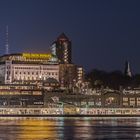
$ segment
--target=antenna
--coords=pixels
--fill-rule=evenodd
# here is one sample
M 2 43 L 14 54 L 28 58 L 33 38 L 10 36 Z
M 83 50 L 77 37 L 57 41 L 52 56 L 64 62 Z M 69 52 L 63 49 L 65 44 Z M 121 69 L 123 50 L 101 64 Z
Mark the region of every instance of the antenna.
M 9 40 L 8 35 L 9 37 L 8 25 L 6 27 L 6 37 L 5 50 L 6 48 L 5 53 L 8 54 L 9 54 Z

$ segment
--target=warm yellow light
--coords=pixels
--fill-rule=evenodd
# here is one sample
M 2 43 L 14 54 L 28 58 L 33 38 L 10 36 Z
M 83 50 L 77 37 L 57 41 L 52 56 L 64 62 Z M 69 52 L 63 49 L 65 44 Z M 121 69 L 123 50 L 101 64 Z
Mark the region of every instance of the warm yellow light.
M 51 139 L 55 139 L 57 136 L 56 132 L 55 130 L 54 132 L 55 128 L 51 126 L 59 125 L 55 123 L 58 123 L 52 120 L 31 120 L 25 119 L 27 120 L 22 120 L 17 124 L 21 127 L 20 131 L 21 130 L 17 136 L 17 139 L 35 140 Z
M 27 59 L 49 59 L 53 56 L 52 55 L 48 53 L 49 54 L 44 54 L 30 53 L 23 53 L 22 56 Z

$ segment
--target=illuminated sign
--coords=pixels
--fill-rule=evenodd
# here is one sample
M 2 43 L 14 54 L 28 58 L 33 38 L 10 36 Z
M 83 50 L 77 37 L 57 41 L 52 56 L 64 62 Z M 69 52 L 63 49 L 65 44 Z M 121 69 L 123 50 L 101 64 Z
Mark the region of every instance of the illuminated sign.
M 49 59 L 53 56 L 50 54 L 44 54 L 30 53 L 24 53 L 21 55 L 27 59 Z

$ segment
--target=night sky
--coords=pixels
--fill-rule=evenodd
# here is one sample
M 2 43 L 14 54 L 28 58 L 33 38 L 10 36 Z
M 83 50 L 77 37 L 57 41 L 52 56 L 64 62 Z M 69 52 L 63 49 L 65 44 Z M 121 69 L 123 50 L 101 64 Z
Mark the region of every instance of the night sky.
M 2 55 L 5 51 L 4 45 L 5 39 L 5 28 L 7 24 L 9 27 L 9 37 L 10 53 L 27 52 L 34 52 L 41 53 L 47 52 L 48 48 L 57 37 L 63 32 L 69 37 L 72 42 L 73 56 L 73 62 L 77 64 L 82 65 L 86 70 L 90 70 L 95 68 L 109 71 L 118 70 L 123 70 L 125 61 L 126 60 L 130 61 L 131 67 L 133 73 L 140 73 L 140 1 L 131 0 L 64 0 L 0 0 L 0 54 Z

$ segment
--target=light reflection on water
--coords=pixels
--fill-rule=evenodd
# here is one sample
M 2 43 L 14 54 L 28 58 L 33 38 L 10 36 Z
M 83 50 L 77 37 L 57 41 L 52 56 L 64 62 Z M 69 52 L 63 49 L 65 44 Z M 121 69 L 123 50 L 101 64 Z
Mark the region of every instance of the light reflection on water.
M 12 117 L 14 118 L 0 118 L 0 140 L 58 140 L 74 140 L 72 139 L 81 140 L 111 140 L 126 139 L 131 140 L 140 139 L 140 118 L 108 118 L 110 117 L 104 118 L 73 118 L 65 118 L 61 117 L 55 118 L 47 117 L 49 118 L 16 118 Z

